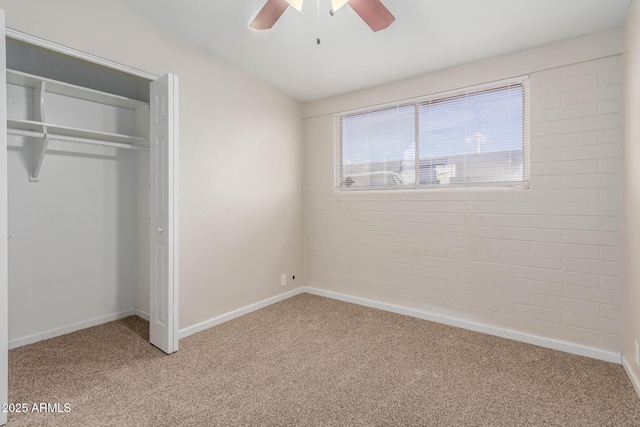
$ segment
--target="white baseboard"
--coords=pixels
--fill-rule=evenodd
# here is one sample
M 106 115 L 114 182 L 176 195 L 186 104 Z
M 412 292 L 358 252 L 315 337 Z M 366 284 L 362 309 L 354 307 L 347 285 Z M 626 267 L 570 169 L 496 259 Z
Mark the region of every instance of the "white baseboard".
M 113 314 L 92 319 L 71 325 L 20 338 L 9 341 L 8 345 L 9 349 L 12 349 L 31 344 L 44 340 L 63 335 L 116 320 L 137 314 L 135 309 L 128 310 Z
M 639 399 L 640 397 L 640 377 L 637 376 L 635 371 L 633 370 L 631 365 L 624 355 L 622 357 L 622 364 L 626 371 L 635 390 L 638 395 Z
M 150 317 L 148 312 L 144 311 L 138 307 L 135 307 L 134 312 L 135 310 L 135 315 L 147 321 L 149 321 Z
M 179 339 L 181 339 L 236 318 L 300 294 L 307 293 L 409 316 L 488 334 L 579 355 L 624 365 L 640 397 L 640 380 L 630 368 L 627 361 L 618 353 L 567 341 L 537 335 L 497 326 L 455 317 L 445 314 L 414 309 L 401 306 L 333 292 L 312 287 L 301 287 L 291 291 L 251 304 L 183 329 L 179 330 Z M 9 342 L 9 350 L 19 347 L 105 323 L 133 315 L 149 320 L 149 314 L 139 308 L 132 309 L 68 326 L 21 338 L 15 339 Z
M 254 303 L 213 318 L 196 324 L 186 328 L 179 330 L 179 340 L 212 327 L 244 315 L 268 306 L 292 297 L 304 293 L 306 288 L 301 287 L 291 291 Z
M 316 295 L 387 311 L 462 328 L 539 346 L 614 363 L 621 364 L 621 353 L 614 352 L 567 341 L 546 337 L 465 319 L 453 317 L 442 313 L 424 311 L 347 295 L 311 287 L 305 287 L 305 292 Z

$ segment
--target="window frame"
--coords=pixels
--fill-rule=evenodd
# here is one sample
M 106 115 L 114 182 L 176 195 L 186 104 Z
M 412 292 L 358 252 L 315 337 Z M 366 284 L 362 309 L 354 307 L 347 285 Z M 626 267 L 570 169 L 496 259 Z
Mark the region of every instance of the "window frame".
M 334 114 L 334 189 L 335 193 L 390 191 L 396 192 L 422 190 L 432 191 L 434 190 L 477 189 L 485 190 L 502 188 L 529 189 L 530 175 L 530 92 L 529 75 L 515 77 L 466 87 L 383 104 L 339 112 Z M 495 89 L 506 88 L 516 85 L 521 85 L 523 90 L 523 145 L 522 149 L 523 177 L 522 181 L 475 182 L 463 183 L 437 184 L 420 184 L 419 132 L 420 126 L 418 118 L 420 106 L 429 102 L 433 103 L 463 95 L 471 95 Z M 413 106 L 416 119 L 414 137 L 414 144 L 416 152 L 414 158 L 416 183 L 399 186 L 395 185 L 384 185 L 365 187 L 348 187 L 342 185 L 343 170 L 342 123 L 345 117 L 408 106 Z

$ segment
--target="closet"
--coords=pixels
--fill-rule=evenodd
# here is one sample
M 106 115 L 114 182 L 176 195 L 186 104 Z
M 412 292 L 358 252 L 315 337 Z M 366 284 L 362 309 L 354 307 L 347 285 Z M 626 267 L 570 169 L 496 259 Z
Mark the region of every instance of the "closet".
M 8 349 L 88 327 L 133 314 L 149 318 L 151 344 L 170 354 L 178 349 L 177 289 L 178 285 L 178 78 L 170 74 L 161 77 L 4 27 L 4 12 L 0 9 L 0 35 L 7 43 L 0 43 L 0 402 L 8 402 Z M 0 425 L 6 423 L 6 413 L 0 412 Z
M 177 76 L 169 75 L 160 78 L 20 33 L 9 31 L 6 40 L 6 144 L 8 188 L 8 347 L 12 348 L 134 314 L 150 319 L 150 342 L 168 354 L 177 350 Z

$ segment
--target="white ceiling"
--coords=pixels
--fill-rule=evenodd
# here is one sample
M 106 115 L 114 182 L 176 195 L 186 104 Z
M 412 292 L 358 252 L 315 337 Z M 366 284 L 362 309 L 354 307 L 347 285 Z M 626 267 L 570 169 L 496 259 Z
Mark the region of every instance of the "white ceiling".
M 481 60 L 623 25 L 630 0 L 382 0 L 397 19 L 388 29 L 373 33 L 348 5 L 339 10 L 334 17 L 329 16 L 330 0 L 306 0 L 301 13 L 290 6 L 271 30 L 259 31 L 249 28 L 248 24 L 267 0 L 121 0 L 143 14 L 189 40 L 206 48 L 225 60 L 283 91 L 295 99 L 306 102 Z M 315 44 L 319 36 L 321 45 Z

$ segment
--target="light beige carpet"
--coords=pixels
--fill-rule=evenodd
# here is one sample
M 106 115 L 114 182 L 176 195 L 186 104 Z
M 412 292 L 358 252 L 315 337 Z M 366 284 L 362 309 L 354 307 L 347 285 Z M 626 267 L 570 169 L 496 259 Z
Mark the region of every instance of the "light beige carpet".
M 179 352 L 168 357 L 147 343 L 148 323 L 132 317 L 10 351 L 10 402 L 71 404 L 71 413 L 10 414 L 10 425 L 96 426 L 100 425 L 145 426 L 364 425 L 403 426 L 640 426 L 640 402 L 621 366 L 315 296 L 303 294 L 182 340 Z

